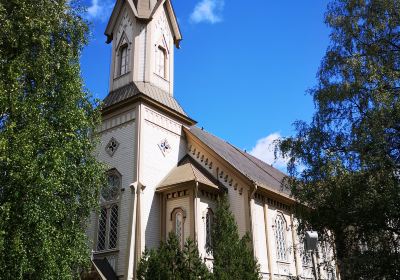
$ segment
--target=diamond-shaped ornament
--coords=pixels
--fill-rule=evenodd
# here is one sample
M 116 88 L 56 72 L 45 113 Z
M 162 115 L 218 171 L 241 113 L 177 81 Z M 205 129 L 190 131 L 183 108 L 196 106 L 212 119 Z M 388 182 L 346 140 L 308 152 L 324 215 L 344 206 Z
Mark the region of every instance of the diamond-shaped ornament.
M 161 141 L 158 145 L 164 156 L 170 152 L 172 148 L 171 148 L 170 144 L 169 144 L 167 139 L 165 139 Z
M 119 143 L 113 136 L 109 141 L 105 148 L 106 152 L 112 157 L 118 148 L 119 147 Z

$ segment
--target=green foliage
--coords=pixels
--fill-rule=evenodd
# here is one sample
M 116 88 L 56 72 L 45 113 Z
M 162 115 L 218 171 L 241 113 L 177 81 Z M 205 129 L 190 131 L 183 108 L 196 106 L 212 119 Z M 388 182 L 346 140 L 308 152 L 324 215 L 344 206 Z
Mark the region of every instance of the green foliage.
M 103 169 L 94 157 L 95 143 L 90 136 L 99 122 L 99 112 L 84 90 L 80 74 L 79 60 L 81 51 L 86 42 L 87 26 L 80 16 L 80 7 L 65 0 L 9 0 L 0 2 L 0 24 L 2 31 L 0 35 L 0 171 L 0 274 L 2 279 L 79 279 L 80 268 L 88 264 L 90 249 L 85 233 L 85 226 L 91 209 L 96 207 L 98 199 L 98 186 L 102 185 Z
M 234 217 L 229 208 L 229 204 L 226 195 L 220 198 L 214 217 L 212 229 L 212 246 L 211 250 L 214 259 L 213 268 L 214 279 L 225 280 L 260 279 L 259 265 L 255 259 L 251 245 L 251 240 L 248 234 L 241 238 L 239 237 L 238 230 Z
M 138 267 L 137 274 L 137 278 L 140 280 L 152 279 L 167 280 L 172 279 L 176 280 L 183 279 L 187 280 L 204 279 L 212 279 L 211 274 L 199 255 L 197 244 L 191 240 L 187 240 L 183 249 L 180 248 L 180 245 L 175 235 L 171 233 L 166 243 L 161 243 L 160 247 L 156 250 L 145 250 Z
M 229 204 L 225 195 L 220 200 L 214 218 L 212 228 L 212 248 L 209 248 L 209 253 L 213 254 L 214 261 L 213 266 L 213 273 L 210 272 L 199 255 L 197 244 L 191 240 L 187 240 L 182 251 L 175 235 L 171 233 L 166 243 L 161 243 L 160 247 L 156 250 L 145 250 L 138 267 L 137 276 L 139 280 L 162 279 L 178 279 L 193 280 L 197 279 L 240 280 L 244 279 L 253 280 L 260 280 L 260 275 L 259 266 L 253 255 L 251 239 L 248 234 L 240 238 L 238 233 L 238 229 L 233 215 L 229 209 Z
M 279 141 L 280 153 L 291 158 L 288 167 L 291 178 L 287 181 L 295 198 L 301 203 L 310 207 L 312 211 L 305 210 L 299 207 L 298 213 L 302 219 L 300 225 L 303 230 L 311 227 L 323 234 L 323 238 L 335 244 L 341 279 L 400 279 L 400 184 L 399 180 L 400 150 L 400 0 L 333 0 L 326 15 L 326 22 L 331 29 L 331 43 L 323 60 L 318 75 L 318 85 L 311 91 L 316 107 L 316 111 L 310 124 L 296 122 L 297 136 Z M 332 232 L 332 236 L 327 235 L 327 228 Z

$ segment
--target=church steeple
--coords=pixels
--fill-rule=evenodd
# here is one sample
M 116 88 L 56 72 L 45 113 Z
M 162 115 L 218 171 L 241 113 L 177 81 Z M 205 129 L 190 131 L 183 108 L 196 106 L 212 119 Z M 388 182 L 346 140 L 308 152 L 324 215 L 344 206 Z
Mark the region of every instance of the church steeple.
M 150 18 L 151 13 L 157 1 L 155 0 L 135 0 L 135 5 L 137 9 L 139 17 L 142 18 Z
M 179 48 L 179 43 L 182 38 L 174 11 L 170 0 L 117 0 L 106 29 L 105 34 L 108 38 L 107 42 L 112 44 L 112 60 L 110 72 L 110 92 L 132 83 L 139 82 L 148 83 L 172 95 L 173 95 L 174 71 L 174 46 Z

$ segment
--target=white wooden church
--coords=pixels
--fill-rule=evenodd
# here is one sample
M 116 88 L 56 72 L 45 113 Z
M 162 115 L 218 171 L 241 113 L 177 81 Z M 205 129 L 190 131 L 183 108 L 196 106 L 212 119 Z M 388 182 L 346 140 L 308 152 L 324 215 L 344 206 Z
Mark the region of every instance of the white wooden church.
M 106 29 L 107 42 L 112 44 L 112 57 L 109 95 L 105 98 L 102 113 L 102 125 L 99 131 L 101 139 L 98 149 L 98 158 L 108 166 L 108 187 L 101 190 L 101 210 L 91 215 L 88 233 L 93 245 L 93 268 L 87 279 L 135 279 L 135 270 L 144 248 L 155 248 L 173 230 L 182 244 L 188 238 L 196 239 L 201 254 L 208 266 L 212 268 L 212 256 L 207 254 L 205 249 L 211 241 L 210 233 L 217 196 L 226 191 L 241 234 L 251 233 L 254 245 L 254 253 L 260 265 L 263 279 L 313 279 L 313 271 L 317 271 L 320 279 L 335 279 L 335 268 L 330 249 L 322 244 L 318 253 L 312 257 L 304 252 L 303 243 L 296 233 L 296 221 L 290 210 L 293 201 L 281 185 L 284 174 L 258 159 L 198 127 L 174 98 L 174 51 L 178 49 L 182 37 L 174 10 L 170 0 L 117 0 Z

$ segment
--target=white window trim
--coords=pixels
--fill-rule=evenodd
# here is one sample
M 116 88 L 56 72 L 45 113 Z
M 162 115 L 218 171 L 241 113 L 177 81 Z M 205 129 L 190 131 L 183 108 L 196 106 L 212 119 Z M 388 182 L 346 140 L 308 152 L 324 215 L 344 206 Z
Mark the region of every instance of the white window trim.
M 124 44 L 119 48 L 118 71 L 118 76 L 122 76 L 128 73 L 129 71 L 129 51 L 128 44 Z
M 276 257 L 278 262 L 288 262 L 288 252 L 287 231 L 287 222 L 283 214 L 282 213 L 278 213 L 275 218 L 274 223 L 274 233 L 275 241 Z M 282 240 L 278 240 L 279 236 L 283 237 L 283 248 L 281 248 L 281 244 Z M 282 227 L 279 227 L 278 223 L 278 219 L 282 221 Z M 278 230 L 282 230 L 281 234 L 279 235 L 278 235 Z
M 155 70 L 155 74 L 165 80 L 168 80 L 168 52 L 166 48 L 164 46 L 160 45 L 156 45 L 156 49 Z M 162 68 L 163 72 L 162 74 L 160 67 L 163 66 Z M 161 62 L 162 60 L 162 64 L 161 66 Z

